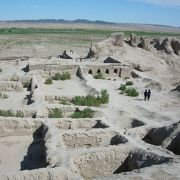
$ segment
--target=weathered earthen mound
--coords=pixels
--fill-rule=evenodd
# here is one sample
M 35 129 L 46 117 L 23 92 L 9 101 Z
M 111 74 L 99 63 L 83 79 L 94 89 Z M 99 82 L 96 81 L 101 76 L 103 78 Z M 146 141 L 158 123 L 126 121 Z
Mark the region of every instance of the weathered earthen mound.
M 171 45 L 171 38 L 168 38 L 164 39 L 161 45 L 161 49 L 163 50 L 168 54 L 172 54 L 174 52 Z
M 140 43 L 140 39 L 136 34 L 132 33 L 130 36 L 130 40 L 128 41 L 129 45 L 133 47 L 137 47 Z
M 124 33 L 112 33 L 111 35 L 107 37 L 108 38 L 103 41 L 95 44 L 93 44 L 92 49 L 93 53 L 94 51 L 94 56 L 98 56 L 99 54 L 106 55 L 111 54 L 113 48 L 120 48 L 124 46 Z
M 176 55 L 180 55 L 180 42 L 176 39 L 174 38 L 171 43 L 172 49 L 173 47 L 174 52 Z
M 160 38 L 156 38 L 142 37 L 144 36 L 139 37 L 135 34 L 133 32 L 130 36 L 129 40 L 126 40 L 124 37 L 124 33 L 115 32 L 117 33 L 113 33 L 107 37 L 108 38 L 103 41 L 98 43 L 93 44 L 89 51 L 87 57 L 85 58 L 93 58 L 93 57 L 97 58 L 101 56 L 111 56 L 112 54 L 116 54 L 116 53 L 118 49 L 118 53 L 122 53 L 126 50 L 125 47 L 124 43 L 126 43 L 130 45 L 132 47 L 138 47 L 147 51 L 155 52 L 156 51 L 160 51 L 164 52 L 169 55 L 174 55 L 172 54 L 180 55 L 180 43 L 178 39 L 174 38 L 166 38 L 164 39 Z
M 180 42 L 175 38 L 167 38 L 165 39 L 164 39 L 161 45 L 161 50 L 166 50 L 164 51 L 168 54 L 172 54 L 175 53 L 176 55 L 180 55 Z
M 110 35 L 106 41 L 108 43 L 113 44 L 111 45 L 122 47 L 124 42 L 124 33 L 114 33 Z
M 156 50 L 161 50 L 162 39 L 160 38 L 154 38 L 154 39 L 150 41 L 152 42 L 150 42 Z
M 150 40 L 149 39 L 145 37 L 141 37 L 140 40 L 141 41 L 138 45 L 138 47 L 139 47 L 145 50 L 150 51 L 152 50 L 152 48 L 150 44 Z
M 148 51 L 151 51 L 152 49 L 150 41 L 150 39 L 146 37 L 139 37 L 135 34 L 133 32 L 130 36 L 130 40 L 126 42 L 131 46 L 134 47 L 138 47 L 144 49 Z
M 159 38 L 155 38 L 153 39 L 145 37 L 139 37 L 133 33 L 130 36 L 130 40 L 126 42 L 131 46 L 134 47 L 138 47 L 144 49 L 148 51 L 153 51 L 151 50 L 155 49 L 159 51 L 165 51 L 165 53 L 169 55 L 173 54 L 180 55 L 180 43 L 178 39 L 174 38 L 164 38 L 166 39 Z

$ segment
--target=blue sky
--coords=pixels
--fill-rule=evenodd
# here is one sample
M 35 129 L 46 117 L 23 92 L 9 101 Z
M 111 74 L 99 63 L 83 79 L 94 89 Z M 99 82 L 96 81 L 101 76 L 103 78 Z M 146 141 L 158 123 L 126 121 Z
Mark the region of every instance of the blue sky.
M 78 19 L 101 20 L 114 22 L 131 23 L 161 24 L 166 25 L 180 26 L 180 0 L 0 0 L 0 20 L 10 20 L 33 19 L 64 19 L 71 20 Z

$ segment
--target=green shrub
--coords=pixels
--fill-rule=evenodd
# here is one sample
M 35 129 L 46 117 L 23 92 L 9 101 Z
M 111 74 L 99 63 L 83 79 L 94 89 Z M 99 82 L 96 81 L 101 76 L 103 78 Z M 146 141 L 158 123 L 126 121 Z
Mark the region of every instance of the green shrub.
M 126 88 L 125 94 L 126 92 L 128 96 L 135 97 L 139 96 L 139 92 L 136 92 L 138 91 L 134 88 L 128 88 L 127 90 Z
M 130 86 L 134 84 L 133 83 L 132 81 L 128 81 L 127 83 L 126 81 L 126 86 Z
M 9 117 L 22 117 L 20 118 L 24 117 L 24 113 L 19 111 L 16 113 L 15 113 L 10 110 L 0 110 L 0 116 Z
M 15 114 L 10 110 L 6 110 L 8 111 L 4 110 L 0 110 L 0 116 L 9 117 L 15 117 Z
M 67 72 L 66 72 L 62 74 L 61 79 L 62 80 L 66 80 L 71 79 L 71 75 Z
M 76 104 L 74 105 L 85 106 L 100 106 L 101 104 L 105 104 L 109 102 L 109 93 L 108 95 L 107 90 L 102 90 L 101 92 L 101 96 L 96 97 L 91 95 L 83 96 L 77 96 L 72 99 L 71 103 Z
M 20 117 L 23 118 L 24 117 L 24 113 L 20 111 L 19 110 L 16 114 L 16 117 Z
M 53 82 L 51 78 L 47 78 L 49 79 L 46 79 L 45 84 L 49 85 L 52 84 L 53 84 Z
M 102 90 L 101 93 L 101 97 L 100 98 L 101 104 L 107 104 L 109 101 L 109 93 L 108 95 L 107 90 Z
M 119 89 L 119 90 L 124 91 L 126 90 L 126 85 L 121 84 L 121 85 Z
M 68 100 L 64 99 L 62 99 L 61 101 L 60 99 L 60 104 L 67 105 L 69 105 L 70 104 Z
M 49 114 L 49 118 L 62 118 L 62 113 L 61 109 L 55 108 L 56 109 L 52 109 Z
M 133 84 L 133 82 L 132 81 L 128 81 L 125 85 L 121 84 L 120 88 L 118 89 L 122 91 L 121 92 L 120 94 L 122 94 L 126 93 L 127 95 L 128 96 L 135 97 L 139 96 L 139 92 L 134 88 L 133 87 L 129 88 L 125 87 L 128 86 L 134 85 Z
M 71 102 L 76 105 L 83 106 L 99 106 L 100 105 L 96 97 L 94 96 L 89 95 L 85 96 L 77 96 L 73 98 Z
M 56 73 L 55 76 L 52 77 L 53 80 L 60 80 L 61 76 L 61 74 L 60 73 Z
M 64 80 L 62 81 L 66 80 L 71 79 L 71 75 L 67 72 L 63 72 L 63 74 L 58 73 L 57 72 L 53 78 L 53 80 L 57 80 L 55 81 L 60 80 Z
M 93 77 L 96 79 L 105 79 L 102 74 L 103 73 L 99 73 Z
M 1 74 L 2 70 L 0 67 L 0 72 Z
M 85 109 L 81 111 L 77 110 L 71 115 L 71 118 L 92 118 L 93 117 L 95 112 L 91 109 L 89 108 L 85 108 Z

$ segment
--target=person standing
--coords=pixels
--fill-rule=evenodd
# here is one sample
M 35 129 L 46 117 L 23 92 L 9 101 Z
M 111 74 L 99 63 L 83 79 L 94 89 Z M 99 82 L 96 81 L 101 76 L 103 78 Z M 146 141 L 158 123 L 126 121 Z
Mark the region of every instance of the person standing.
M 149 101 L 150 100 L 151 94 L 151 90 L 149 89 L 147 93 L 147 97 Z
M 146 101 L 148 93 L 147 90 L 145 90 L 144 95 L 144 100 Z

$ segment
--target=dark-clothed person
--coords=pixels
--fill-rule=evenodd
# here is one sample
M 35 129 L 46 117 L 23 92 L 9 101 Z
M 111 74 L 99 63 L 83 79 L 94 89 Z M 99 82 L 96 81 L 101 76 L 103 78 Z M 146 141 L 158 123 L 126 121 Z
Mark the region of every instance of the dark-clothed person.
M 146 101 L 148 93 L 147 90 L 145 90 L 144 95 L 144 100 Z
M 151 90 L 149 89 L 147 93 L 147 97 L 149 101 L 150 100 L 151 94 Z

